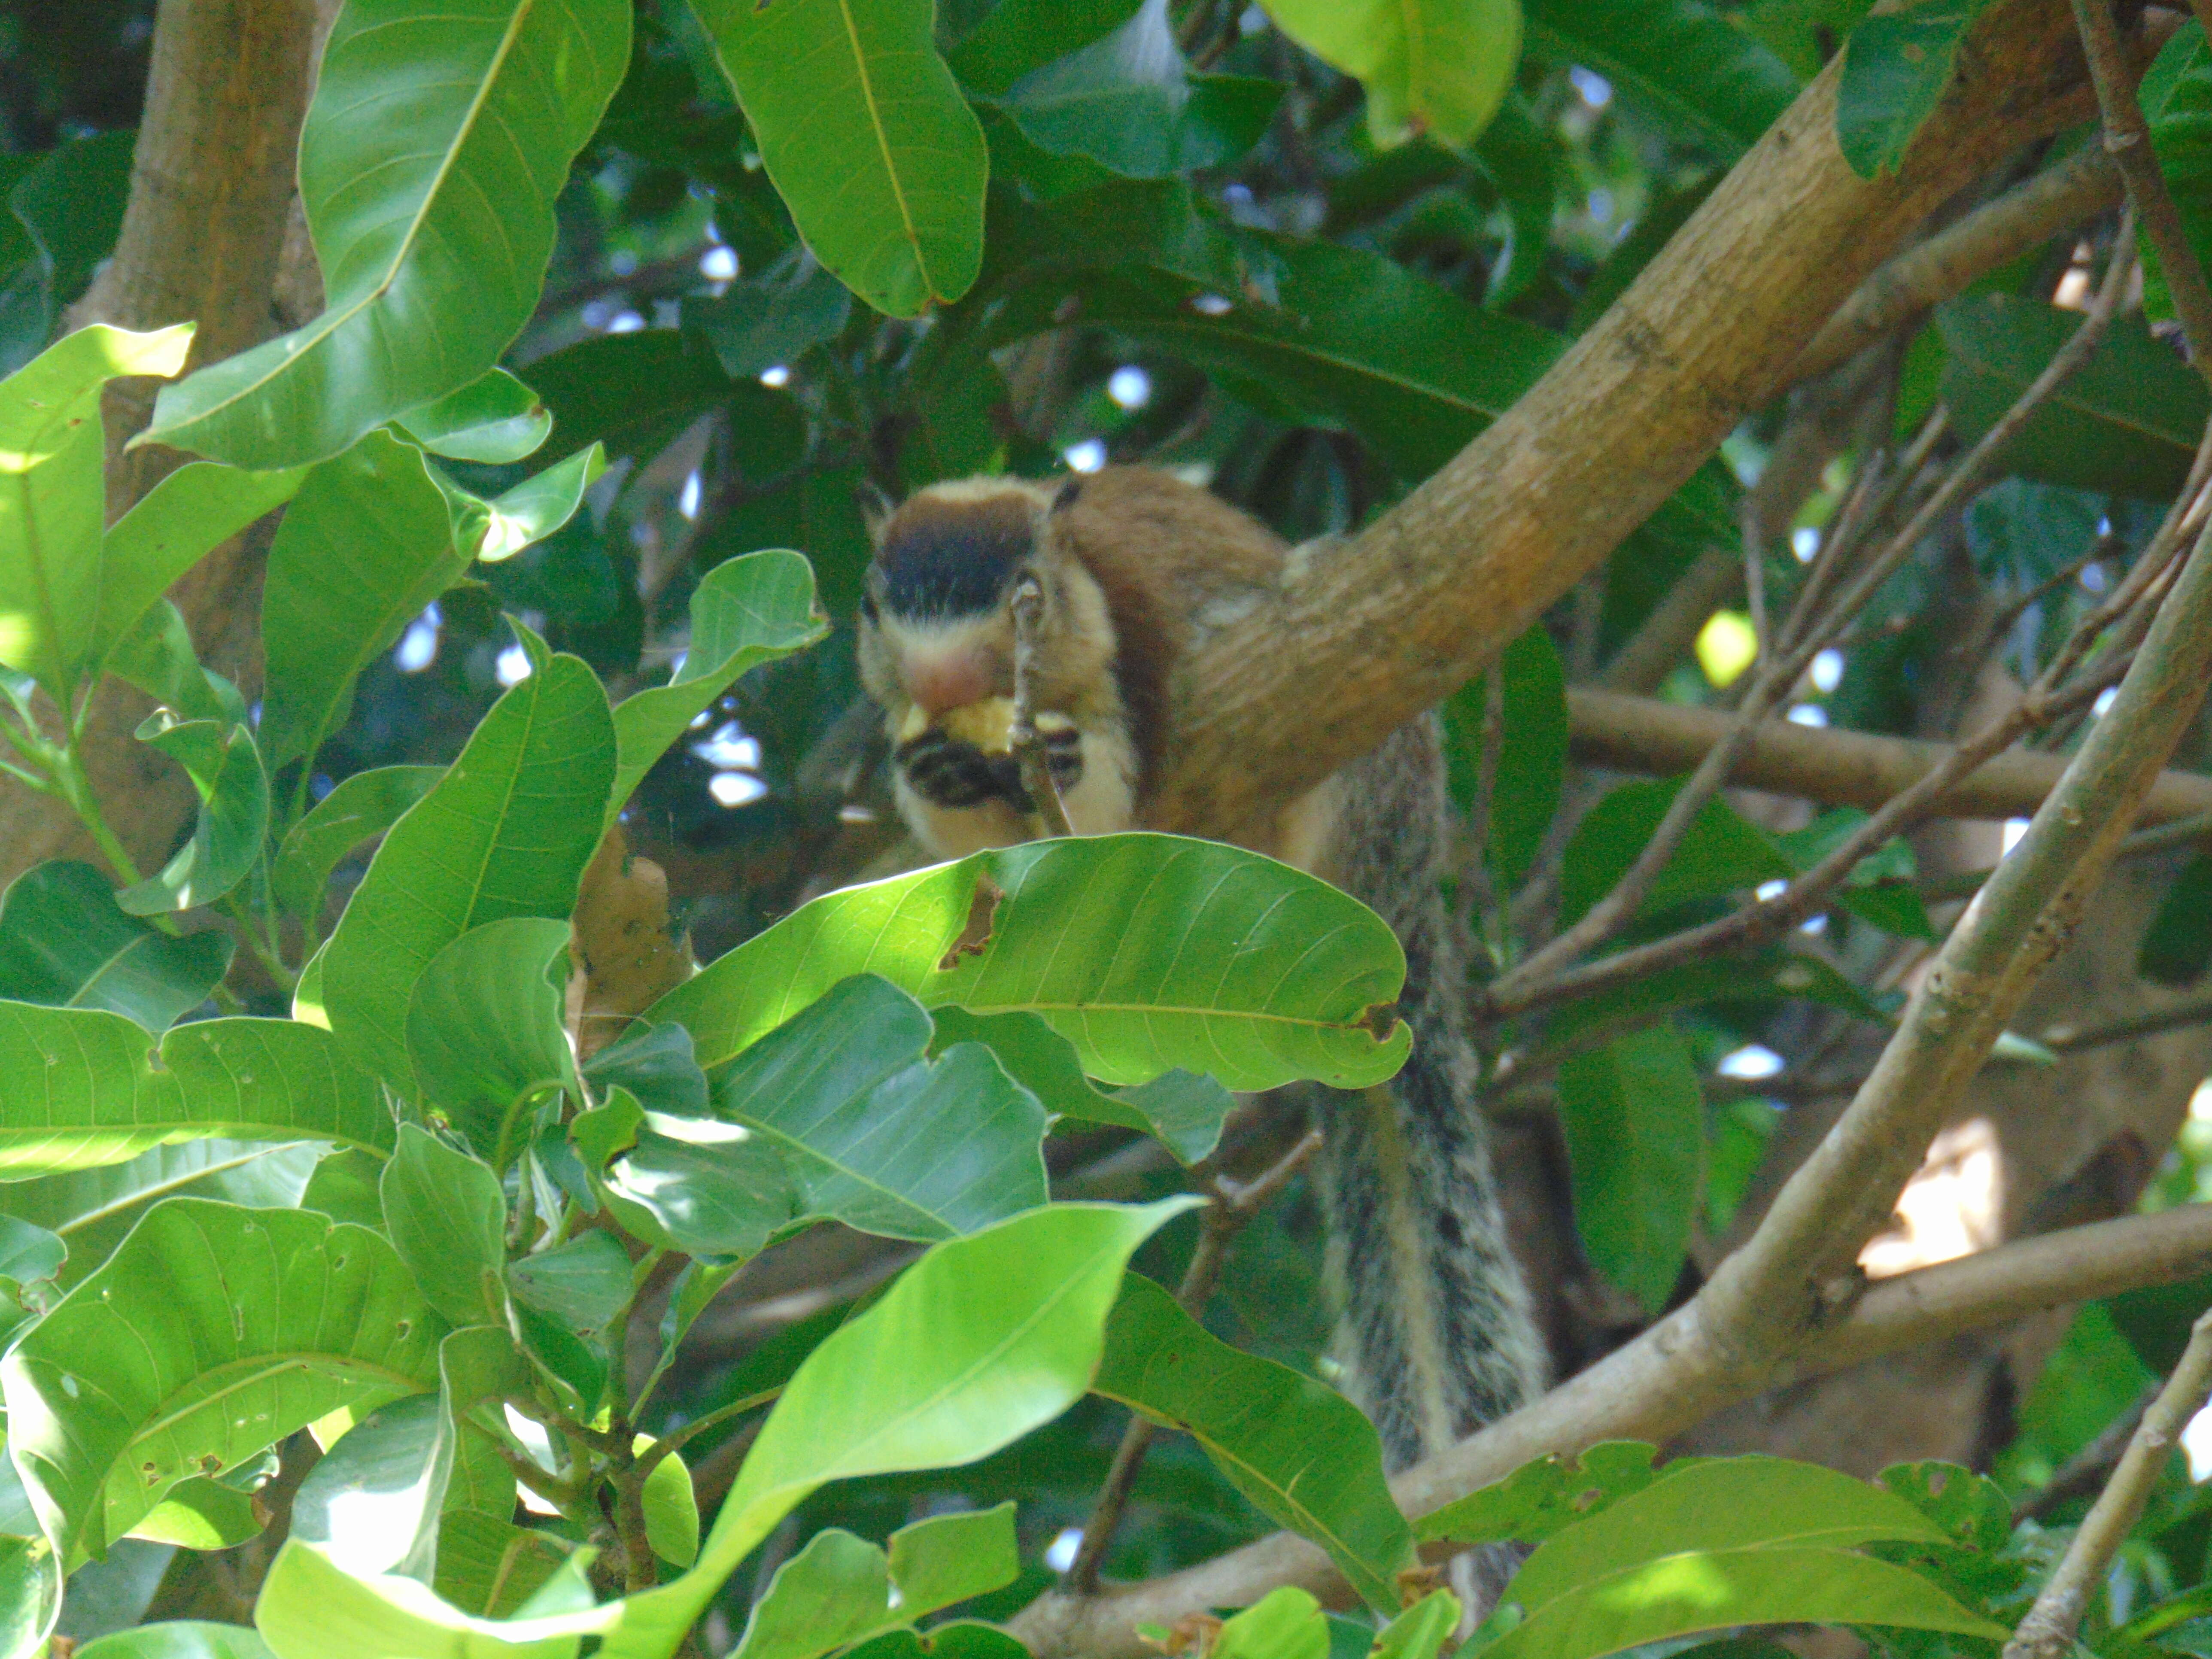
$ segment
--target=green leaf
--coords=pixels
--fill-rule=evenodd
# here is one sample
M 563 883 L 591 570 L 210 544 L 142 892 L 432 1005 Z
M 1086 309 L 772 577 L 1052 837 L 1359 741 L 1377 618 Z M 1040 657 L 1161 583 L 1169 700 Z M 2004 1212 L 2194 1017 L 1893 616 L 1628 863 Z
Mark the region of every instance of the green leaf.
M 564 1587 L 564 1577 L 556 1575 L 510 1620 L 477 1619 L 445 1602 L 413 1579 L 395 1576 L 356 1578 L 312 1545 L 288 1540 L 270 1570 L 253 1612 L 257 1626 L 276 1659 L 392 1659 L 392 1656 L 436 1656 L 436 1659 L 576 1659 L 580 1632 L 606 1627 L 622 1617 L 626 1604 L 618 1601 L 587 1613 L 556 1612 L 529 1617 L 534 1607 Z
M 1567 754 L 1568 726 L 1564 666 L 1547 630 L 1540 623 L 1508 646 L 1495 671 L 1504 678 L 1503 738 L 1490 806 L 1487 845 L 1492 867 L 1504 887 L 1517 887 L 1534 862 L 1562 796 Z M 1463 811 L 1471 809 L 1475 798 L 1488 692 L 1488 674 L 1471 682 L 1445 703 L 1443 710 L 1452 798 Z
M 462 575 L 471 556 L 457 544 L 450 507 L 421 451 L 380 432 L 372 434 L 346 453 L 313 470 L 288 512 L 271 547 L 262 604 L 268 681 L 259 737 L 271 769 L 313 756 L 349 710 L 354 680 L 368 664 L 391 647 L 408 623 Z
M 211 1136 L 270 1140 L 319 1138 L 382 1153 L 393 1145 L 391 1117 L 372 1080 L 343 1060 L 326 1032 L 286 1019 L 224 1018 L 172 1028 L 154 1051 L 143 1027 L 106 1010 L 48 1008 L 0 1002 L 0 1170 L 16 1176 L 119 1162 L 164 1141 Z
M 580 507 L 586 492 L 605 471 L 605 453 L 597 445 L 558 461 L 494 498 L 481 499 L 431 473 L 448 502 L 456 546 L 489 564 L 506 560 L 565 525 Z
M 361 843 L 384 832 L 443 777 L 447 769 L 432 764 L 380 767 L 345 778 L 286 834 L 270 873 L 271 893 L 279 906 L 292 915 L 312 916 L 319 912 L 331 872 Z
M 1330 1644 L 1328 1625 L 1317 1601 L 1310 1592 L 1296 1586 L 1279 1586 L 1256 1603 L 1224 1621 L 1208 1648 L 1208 1659 L 1327 1659 Z
M 1386 925 L 1353 899 L 1284 865 L 1216 843 L 1142 834 L 1058 840 L 1004 849 L 823 896 L 738 948 L 660 1000 L 647 1017 L 687 1025 L 710 1073 L 853 974 L 878 974 L 924 1003 L 982 1013 L 1033 1012 L 1073 1043 L 1085 1072 L 1110 1084 L 1146 1082 L 1174 1066 L 1204 1070 L 1233 1090 L 1267 1089 L 1303 1076 L 1353 1089 L 1394 1075 L 1409 1042 L 1403 1026 L 1384 1024 L 1403 977 L 1403 954 Z
M 98 623 L 85 658 L 85 672 L 98 672 L 118 643 L 170 586 L 213 549 L 294 496 L 307 475 L 302 469 L 252 473 L 198 461 L 169 473 L 104 532 L 101 543 Z
M 246 1626 L 202 1621 L 164 1621 L 112 1632 L 76 1649 L 76 1659 L 274 1659 L 270 1650 L 257 1632 Z
M 10 1430 L 7 1449 L 46 1530 L 66 1555 L 100 1554 L 181 1479 L 228 1470 L 340 1406 L 365 1409 L 430 1386 L 438 1326 L 390 1246 L 373 1233 L 307 1212 L 253 1211 L 183 1198 L 152 1209 L 108 1262 L 77 1286 L 0 1360 Z
M 205 1552 L 232 1547 L 260 1534 L 264 1521 L 254 1513 L 253 1502 L 248 1493 L 204 1477 L 193 1477 L 181 1481 L 131 1528 L 129 1537 Z
M 1009 1583 L 1019 1571 L 1011 1503 L 988 1510 L 940 1516 L 908 1527 L 891 1535 L 890 1553 L 841 1529 L 824 1529 L 780 1569 L 752 1613 L 732 1659 L 814 1659 L 890 1629 L 910 1626 L 930 1611 Z
M 465 1510 L 450 1511 L 442 1517 L 438 1536 L 436 1589 L 441 1597 L 473 1616 L 488 1619 L 509 1619 L 568 1561 L 575 1547 L 550 1534 L 516 1526 L 505 1516 Z
M 1024 76 L 1117 29 L 1136 13 L 1144 0 L 1000 0 L 950 55 L 951 68 L 970 91 L 990 99 L 1000 95 Z
M 191 781 L 200 805 L 192 836 L 158 873 L 115 894 L 115 903 L 134 915 L 173 913 L 213 903 L 238 886 L 264 853 L 270 807 L 269 781 L 251 732 L 243 724 L 179 717 L 165 708 L 152 714 L 137 729 L 136 738 L 174 760 Z
M 685 296 L 680 307 L 683 329 L 700 334 L 711 344 L 724 373 L 735 379 L 752 377 L 772 367 L 793 363 L 808 350 L 840 336 L 849 319 L 853 294 L 836 276 L 808 258 L 794 274 L 733 282 L 718 296 Z
M 736 405 L 735 421 L 742 426 L 763 406 L 783 407 L 780 396 L 750 380 L 732 380 L 720 367 L 705 341 L 674 330 L 650 330 L 592 338 L 538 359 L 526 368 L 529 381 L 554 416 L 554 434 L 544 453 L 549 459 L 566 456 L 599 440 L 616 454 L 650 454 L 701 411 L 727 402 Z
M 648 1113 L 613 1136 L 621 1156 L 606 1172 L 602 1193 L 624 1229 L 641 1240 L 717 1264 L 735 1264 L 753 1256 L 799 1214 L 791 1169 L 775 1146 L 747 1130 L 709 1118 L 688 1118 Z M 602 1116 L 635 1116 L 638 1109 L 625 1091 L 617 1091 L 611 1106 L 579 1121 L 578 1139 L 581 1141 Z
M 933 1062 L 922 1057 L 933 1036 L 929 1016 L 912 998 L 879 977 L 861 975 L 836 986 L 800 1015 L 711 1074 L 715 1113 L 726 1122 L 741 1125 L 778 1149 L 790 1174 L 799 1216 L 828 1216 L 878 1236 L 932 1240 L 963 1234 L 1047 1201 L 1041 1146 L 1046 1115 L 1034 1097 L 1006 1077 L 987 1048 L 957 1044 Z
M 1701 1459 L 1670 1467 L 1652 1484 L 1606 1505 L 1588 1519 L 1553 1534 L 1524 1564 L 1506 1594 L 1533 1612 L 1609 1572 L 1686 1551 L 1726 1551 L 1751 1547 L 1813 1547 L 1839 1551 L 1880 1540 L 1948 1544 L 1948 1535 L 1910 1503 L 1877 1486 L 1821 1466 L 1769 1456 L 1750 1455 L 1721 1459 Z
M 1081 155 L 1126 177 L 1161 178 L 1235 161 L 1260 140 L 1282 98 L 1283 88 L 1274 82 L 1233 76 L 1194 76 L 1176 40 L 1166 0 L 1146 0 L 1132 18 L 1105 37 L 1027 73 L 1000 94 L 997 101 L 1030 141 L 1053 153 Z
M 1455 1635 L 1463 1611 L 1456 1596 L 1448 1590 L 1436 1589 L 1394 1619 L 1377 1637 L 1372 1650 L 1373 1659 L 1437 1659 Z
M 438 952 L 472 927 L 515 916 L 567 917 L 582 872 L 599 837 L 615 763 L 615 732 L 604 693 L 592 672 L 574 656 L 545 654 L 543 646 L 526 637 L 533 671 L 507 690 L 483 719 L 445 777 L 392 828 L 351 900 L 323 957 L 321 994 L 341 1045 L 388 1080 L 405 1086 L 412 1074 L 403 1034 L 415 982 Z
M 106 878 L 90 866 L 73 860 L 42 863 L 20 875 L 0 896 L 0 999 L 58 1007 L 96 1007 L 124 1015 L 157 1035 L 204 1001 L 228 969 L 234 944 L 227 933 L 212 930 L 183 937 L 165 934 L 120 910 Z
M 655 1024 L 641 1018 L 632 1021 L 619 1037 L 581 1065 L 581 1076 L 598 1091 L 616 1087 L 628 1091 L 645 1109 L 678 1115 L 703 1116 L 709 1112 L 709 1088 L 704 1074 L 697 1064 L 690 1033 L 679 1024 Z
M 1732 160 L 1754 143 L 1797 96 L 1798 76 L 1757 38 L 1705 0 L 1527 0 L 1529 52 L 1593 70 L 1660 115 L 1666 122 Z
M 815 256 L 862 299 L 890 316 L 915 316 L 932 301 L 957 300 L 972 286 L 981 264 L 987 156 L 982 132 L 932 40 L 932 0 L 787 0 L 764 9 L 745 0 L 691 0 L 711 39 L 715 58 L 743 106 L 768 172 Z
M 1875 1024 L 1888 1024 L 1887 1018 L 1862 989 L 1820 957 L 1782 947 L 1688 964 L 1643 975 L 1628 983 L 1583 998 L 1558 1011 L 1547 1030 L 1547 1048 L 1578 1040 L 1589 1032 L 1646 1024 L 1680 1009 L 1723 1003 L 1799 999 L 1821 1004 Z
M 233 725 L 248 724 L 250 711 L 232 683 L 201 665 L 183 616 L 175 605 L 165 599 L 157 600 L 114 646 L 105 664 L 110 673 L 184 717 Z
M 1377 146 L 1389 146 L 1427 131 L 1449 144 L 1471 143 L 1495 112 L 1510 84 L 1520 51 L 1522 20 L 1519 0 L 1264 0 L 1267 10 L 1284 33 L 1329 64 L 1361 80 L 1367 93 L 1369 132 Z
M 1639 913 L 1650 917 L 1690 900 L 1729 894 L 1796 874 L 1796 869 L 1766 834 L 1744 819 L 1717 796 L 1700 808 L 1672 857 L 1652 880 Z M 1568 844 L 1562 872 L 1560 905 L 1563 922 L 1578 919 L 1611 890 L 1639 855 L 1680 788 L 1680 779 L 1625 784 L 1611 791 L 1582 821 Z
M 350 1222 L 380 1231 L 385 1228 L 380 1182 L 386 1161 L 357 1149 L 343 1148 L 319 1158 L 298 1200 L 299 1207 L 317 1210 L 335 1220 Z
M 1962 1605 L 1916 1572 L 1840 1549 L 1766 1547 L 1685 1552 L 1653 1559 L 1579 1585 L 1545 1605 L 1484 1650 L 1486 1659 L 1577 1659 L 1687 1634 L 1745 1625 L 1790 1623 L 1850 1624 L 1939 1631 L 2002 1641 L 2008 1629 Z
M 447 945 L 425 966 L 411 993 L 406 1024 L 408 1052 L 418 1085 L 480 1155 L 503 1170 L 520 1146 L 515 1115 L 526 1101 L 550 1088 L 566 1086 L 580 1099 L 581 1091 L 563 1021 L 563 996 L 568 976 L 569 926 L 566 921 L 520 915 L 476 927 Z
M 1388 1490 L 1377 1431 L 1356 1407 L 1329 1388 L 1274 1362 L 1241 1352 L 1210 1334 L 1160 1286 L 1134 1273 L 1127 1276 L 1108 1326 L 1106 1352 L 1092 1389 L 1169 1427 L 1193 1434 L 1233 1486 L 1271 1518 L 1322 1546 L 1362 1598 L 1379 1611 L 1399 1607 L 1397 1574 L 1413 1563 L 1413 1534 Z
M 2180 489 L 2212 400 L 2202 379 L 2149 331 L 2141 316 L 2117 318 L 2088 363 L 2045 400 L 1998 456 L 1996 465 L 2047 483 L 2163 500 Z M 2080 326 L 2081 314 L 2011 294 L 1965 295 L 1938 308 L 1936 323 L 1946 349 L 1942 395 L 1963 441 L 1977 441 L 1993 426 Z
M 1103 1326 L 1129 1255 L 1152 1232 L 1192 1201 L 1181 1198 L 1144 1207 L 1056 1204 L 934 1247 L 873 1305 L 826 1339 L 800 1367 L 757 1437 L 694 1569 L 672 1583 L 627 1599 L 601 1650 L 605 1659 L 666 1659 L 733 1568 L 805 1497 L 829 1481 L 872 1474 L 959 1465 L 983 1456 L 1057 1416 L 1083 1394 L 1100 1359 Z
M 678 1451 L 665 1455 L 648 1475 L 640 1493 L 647 1542 L 657 1557 L 681 1568 L 688 1568 L 696 1561 L 700 1538 L 700 1519 L 696 1497 L 689 1469 Z M 638 1437 L 638 1450 L 647 1449 L 652 1443 L 648 1437 Z
M 538 451 L 551 431 L 553 417 L 530 387 L 505 370 L 495 368 L 479 379 L 399 417 L 396 422 L 407 435 L 430 453 L 461 460 L 487 464 L 516 463 Z
M 0 384 L 0 449 L 10 457 L 0 495 L 0 665 L 29 674 L 63 707 L 69 709 L 101 632 L 102 560 L 94 555 L 104 544 L 104 435 L 99 411 L 103 386 L 118 375 L 171 375 L 181 366 L 192 337 L 190 325 L 138 334 L 97 324 L 68 336 Z
M 2201 26 L 2193 21 L 2184 25 L 2166 43 L 2142 78 L 2137 94 L 2148 126 L 2153 149 L 2189 240 L 2202 262 L 2212 246 L 2212 57 Z M 2174 314 L 2165 273 L 2148 237 L 2138 226 L 2136 240 L 2143 260 L 2144 310 L 2150 317 L 2171 319 Z
M 2212 856 L 2198 853 L 2184 866 L 2143 932 L 2143 948 L 2136 957 L 2136 969 L 2160 984 L 2190 984 L 2212 965 Z M 4 911 L 0 911 L 0 931 L 4 931 Z
M 166 1198 L 192 1195 L 255 1208 L 286 1208 L 299 1205 L 321 1148 L 311 1144 L 282 1145 L 209 1139 L 158 1147 L 124 1163 L 9 1182 L 0 1188 L 0 1203 L 9 1216 L 42 1226 L 64 1238 L 70 1253 L 57 1280 L 64 1288 L 73 1285 L 105 1262 L 146 1211 Z
M 1534 1543 L 1594 1516 L 1602 1508 L 1649 1487 L 1661 1474 L 1651 1466 L 1657 1448 L 1639 1441 L 1598 1442 L 1571 1459 L 1555 1453 L 1522 1466 L 1504 1480 L 1482 1487 L 1414 1521 L 1414 1534 L 1424 1542 L 1448 1538 L 1463 1545 L 1512 1540 Z
M 556 1319 L 581 1338 L 607 1337 L 635 1293 L 630 1257 L 611 1234 L 596 1230 L 514 1261 L 507 1269 L 507 1285 L 518 1303 Z
M 381 1177 L 380 1195 L 389 1237 L 430 1306 L 454 1327 L 504 1322 L 507 1206 L 499 1178 L 489 1166 L 410 1122 L 399 1127 L 397 1147 Z
M 1558 1075 L 1561 1126 L 1567 1144 L 1577 1231 L 1595 1266 L 1654 1316 L 1667 1304 L 1686 1258 L 1704 1172 L 1703 1102 L 1698 1072 L 1681 1039 L 1669 1026 L 1659 1025 L 1618 1038 L 1602 1047 L 1568 1056 Z
M 34 1536 L 0 1536 L 0 1639 L 9 1655 L 32 1656 L 40 1653 L 58 1618 L 64 1594 L 64 1573 L 61 1559 L 47 1540 Z
M 628 58 L 631 10 L 619 0 L 479 0 L 431 15 L 405 0 L 348 0 L 331 29 L 300 141 L 300 195 L 327 293 L 325 310 L 303 328 L 206 368 L 161 394 L 146 439 L 248 466 L 274 467 L 329 459 L 387 420 L 458 392 L 487 373 L 529 319 L 539 296 L 555 234 L 554 201 L 621 78 Z
M 617 774 L 607 811 L 617 812 L 661 754 L 740 676 L 757 665 L 790 654 L 823 638 L 828 625 L 815 606 L 812 571 L 803 555 L 774 549 L 723 562 L 702 579 L 690 599 L 689 644 L 667 686 L 641 691 L 623 700 L 613 711 L 619 750 Z
M 1838 95 L 1837 137 L 1844 157 L 1862 179 L 1898 172 L 1917 134 L 1952 84 L 1960 46 L 1987 0 L 1918 0 L 1898 11 L 1869 17 L 1852 31 L 1846 46 Z
M 993 1052 L 1007 1074 L 1036 1097 L 1049 1113 L 1131 1128 L 1152 1135 L 1188 1166 L 1212 1152 L 1234 1099 L 1218 1083 L 1203 1075 L 1176 1069 L 1136 1087 L 1103 1091 L 1084 1076 L 1073 1047 L 1036 1015 L 1021 1012 L 978 1016 L 962 1008 L 944 1006 L 933 1012 L 937 1048 L 963 1042 L 981 1042 Z
M 67 1244 L 59 1236 L 44 1228 L 11 1215 L 0 1213 L 0 1273 L 22 1285 L 53 1278 L 62 1270 L 68 1255 Z

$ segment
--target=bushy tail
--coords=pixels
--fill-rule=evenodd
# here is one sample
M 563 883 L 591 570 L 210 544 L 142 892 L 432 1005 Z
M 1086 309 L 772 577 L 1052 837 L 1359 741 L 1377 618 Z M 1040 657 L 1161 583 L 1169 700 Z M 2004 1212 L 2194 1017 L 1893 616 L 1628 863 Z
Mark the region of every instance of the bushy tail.
M 1312 1090 L 1325 1138 L 1316 1168 L 1328 1230 L 1329 1278 L 1341 1303 L 1336 1346 L 1348 1393 L 1376 1422 L 1388 1468 L 1395 1473 L 1522 1405 L 1542 1389 L 1547 1365 L 1522 1280 L 1508 1244 L 1477 1096 L 1478 1061 L 1465 1028 L 1466 970 L 1441 890 L 1446 806 L 1438 722 L 1426 716 L 1407 725 L 1340 779 L 1340 810 L 1324 873 L 1379 913 L 1401 939 L 1408 973 L 1400 1006 L 1414 1038 L 1408 1064 L 1392 1082 L 1359 1093 Z M 1492 1600 L 1511 1564 L 1505 1556 L 1480 1565 L 1484 1601 Z

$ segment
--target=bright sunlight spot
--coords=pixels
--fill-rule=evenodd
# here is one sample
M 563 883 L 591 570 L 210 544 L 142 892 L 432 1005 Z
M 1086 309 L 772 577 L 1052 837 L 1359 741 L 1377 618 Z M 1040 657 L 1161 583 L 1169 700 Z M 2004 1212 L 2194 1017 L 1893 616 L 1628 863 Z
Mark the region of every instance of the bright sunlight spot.
M 2100 694 L 2093 705 L 2093 714 L 2097 717 L 2101 717 L 2108 711 L 2117 696 L 2118 687 L 2108 687 Z
M 1698 663 L 1709 681 L 1717 688 L 1726 689 L 1757 659 L 1757 638 L 1747 614 L 1720 610 L 1710 617 L 1696 639 L 1695 650 Z
M 1115 369 L 1108 380 L 1107 390 L 1109 398 L 1122 409 L 1133 411 L 1144 408 L 1149 402 L 1152 394 L 1152 380 L 1147 371 L 1139 365 L 1127 364 Z
M 1570 66 L 1569 79 L 1581 100 L 1593 110 L 1601 109 L 1610 103 L 1613 94 L 1611 85 L 1604 77 L 1580 66 Z
M 1816 728 L 1824 727 L 1829 723 L 1826 710 L 1816 704 L 1800 704 L 1790 708 L 1786 717 L 1790 722 Z
M 1107 455 L 1106 447 L 1103 441 L 1094 438 L 1079 442 L 1063 452 L 1063 459 L 1073 471 L 1081 473 L 1088 473 L 1098 471 L 1105 465 Z
M 696 520 L 699 510 L 702 490 L 701 473 L 695 469 L 686 478 L 680 492 L 678 502 L 678 511 L 687 520 Z
M 1816 528 L 1808 526 L 1796 529 L 1791 534 L 1790 542 L 1793 556 L 1801 562 L 1809 562 L 1818 552 L 1821 543 L 1820 532 Z
M 1845 664 L 1844 653 L 1836 648 L 1826 648 L 1817 653 L 1810 667 L 1810 677 L 1816 689 L 1823 694 L 1832 693 L 1840 683 Z
M 440 642 L 441 620 L 434 604 L 409 625 L 393 652 L 394 664 L 400 672 L 410 674 L 423 671 L 434 660 Z
M 1071 1526 L 1062 1529 L 1046 1549 L 1042 1558 L 1046 1565 L 1056 1572 L 1065 1573 L 1072 1567 L 1081 1547 L 1084 1536 L 1081 1528 Z
M 738 274 L 738 259 L 734 251 L 726 246 L 717 246 L 708 250 L 700 260 L 700 270 L 702 276 L 713 281 L 732 281 Z
M 722 770 L 758 770 L 763 753 L 758 739 L 746 733 L 738 721 L 729 720 L 716 728 L 710 736 L 691 746 L 691 753 L 711 766 Z
M 1933 1142 L 1920 1170 L 1909 1182 L 1893 1209 L 1899 1225 L 1868 1243 L 1858 1260 L 1870 1277 L 1880 1278 L 1967 1255 L 1994 1243 L 2002 1194 L 2002 1173 L 1997 1139 L 1989 1119 L 1978 1117 L 1947 1128 Z
M 758 777 L 750 773 L 732 770 L 715 773 L 708 781 L 708 792 L 717 804 L 726 809 L 734 809 L 758 799 L 768 794 L 768 786 Z
M 2185 1428 L 2181 1436 L 2181 1445 L 2188 1459 L 2191 1479 L 2196 1482 L 2203 1482 L 2212 1474 L 2212 1407 L 2197 1412 Z
M 1762 1045 L 1752 1044 L 1739 1048 L 1724 1056 L 1718 1063 L 1717 1070 L 1720 1075 L 1734 1078 L 1753 1079 L 1774 1076 L 1784 1069 L 1784 1061 L 1778 1054 Z
M 758 377 L 760 383 L 772 388 L 781 388 L 788 383 L 790 377 L 789 368 L 783 365 L 776 365 L 762 371 Z
M 2002 828 L 2002 854 L 2008 854 L 2025 834 L 2029 825 L 2029 819 L 2015 817 L 2006 821 Z
M 517 642 L 502 648 L 495 659 L 495 672 L 499 684 L 504 687 L 512 687 L 530 674 L 532 667 L 528 653 L 523 646 Z
M 607 331 L 614 335 L 642 331 L 646 326 L 645 319 L 637 311 L 626 309 L 613 316 L 607 325 Z

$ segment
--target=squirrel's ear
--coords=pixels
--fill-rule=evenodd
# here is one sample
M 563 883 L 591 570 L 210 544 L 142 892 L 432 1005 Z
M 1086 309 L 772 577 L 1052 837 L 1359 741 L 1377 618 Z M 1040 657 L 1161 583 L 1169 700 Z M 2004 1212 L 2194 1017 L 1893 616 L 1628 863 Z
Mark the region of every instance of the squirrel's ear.
M 896 510 L 896 504 L 886 491 L 872 478 L 864 477 L 854 485 L 854 495 L 867 529 L 872 545 L 880 548 L 883 530 Z

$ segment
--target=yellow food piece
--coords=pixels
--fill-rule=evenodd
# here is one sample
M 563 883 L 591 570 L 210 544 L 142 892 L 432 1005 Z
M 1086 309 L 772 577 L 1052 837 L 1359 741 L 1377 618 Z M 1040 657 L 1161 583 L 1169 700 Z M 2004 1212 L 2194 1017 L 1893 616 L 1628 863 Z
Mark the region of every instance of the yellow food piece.
M 1000 754 L 1010 752 L 1014 705 L 1011 698 L 991 697 L 948 711 L 937 723 L 950 738 L 967 743 L 986 753 Z M 901 744 L 909 743 L 930 728 L 931 721 L 920 705 L 912 705 L 902 720 L 895 741 Z

